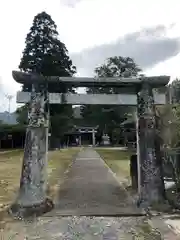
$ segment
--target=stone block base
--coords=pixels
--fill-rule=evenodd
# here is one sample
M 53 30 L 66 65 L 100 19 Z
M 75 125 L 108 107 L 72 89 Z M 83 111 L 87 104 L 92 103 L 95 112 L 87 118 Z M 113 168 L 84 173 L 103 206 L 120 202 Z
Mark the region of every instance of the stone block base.
M 54 205 L 51 199 L 47 198 L 46 199 L 46 200 L 40 204 L 36 205 L 27 206 L 23 206 L 17 203 L 12 204 L 8 210 L 8 213 L 15 218 L 20 219 L 28 218 L 33 217 L 37 217 L 50 211 L 54 208 Z

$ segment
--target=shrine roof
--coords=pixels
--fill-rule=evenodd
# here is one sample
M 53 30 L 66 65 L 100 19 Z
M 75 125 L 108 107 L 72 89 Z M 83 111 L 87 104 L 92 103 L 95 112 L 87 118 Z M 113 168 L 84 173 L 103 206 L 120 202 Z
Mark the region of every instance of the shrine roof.
M 95 125 L 91 126 L 90 125 L 88 126 L 76 126 L 75 124 L 74 128 L 79 129 L 87 129 L 85 130 L 92 129 L 98 129 L 98 126 L 93 126 Z
M 121 123 L 120 126 L 132 125 L 133 123 L 133 125 L 136 124 L 136 120 L 135 117 L 130 117 L 132 118 L 129 118 Z
M 139 84 L 140 86 L 143 82 L 147 82 L 149 83 L 154 87 L 161 87 L 166 85 L 169 83 L 170 77 L 168 76 L 162 76 L 142 77 L 138 77 L 124 78 L 120 77 L 104 78 L 82 77 L 59 77 L 57 76 L 45 77 L 41 75 L 29 73 L 26 73 L 18 71 L 13 71 L 12 74 L 15 81 L 21 84 L 25 84 L 42 83 L 46 81 L 47 81 L 48 84 L 53 83 L 62 83 L 68 86 L 68 85 L 74 87 L 97 87 L 101 86 L 114 87 L 119 87 L 136 88 Z

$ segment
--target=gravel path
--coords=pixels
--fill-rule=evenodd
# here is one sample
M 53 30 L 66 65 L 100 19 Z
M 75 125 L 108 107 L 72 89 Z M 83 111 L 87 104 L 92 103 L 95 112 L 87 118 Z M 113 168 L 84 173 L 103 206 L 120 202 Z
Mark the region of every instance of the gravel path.
M 142 218 L 129 218 L 131 217 L 123 218 L 101 217 L 82 217 L 54 217 L 52 218 L 42 217 L 32 222 L 26 222 L 22 223 L 18 222 L 12 225 L 6 226 L 6 232 L 0 234 L 0 239 L 7 240 L 32 240 L 36 239 L 41 240 L 78 240 L 130 240 L 136 239 L 133 237 L 137 231 L 137 226 L 142 224 L 143 220 Z

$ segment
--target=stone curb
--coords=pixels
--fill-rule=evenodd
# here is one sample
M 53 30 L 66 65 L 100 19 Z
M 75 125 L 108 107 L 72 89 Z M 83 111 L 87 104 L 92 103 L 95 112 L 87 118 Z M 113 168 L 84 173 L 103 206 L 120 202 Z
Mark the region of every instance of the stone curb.
M 178 240 L 180 239 L 180 235 L 178 235 L 178 234 L 171 225 L 167 224 L 164 222 L 163 218 L 155 217 L 150 218 L 152 219 L 148 219 L 148 224 L 154 229 L 158 229 L 162 236 L 164 240 Z
M 168 223 L 169 224 L 166 224 L 175 234 L 180 235 L 180 230 L 176 230 L 178 229 L 172 225 Z
M 164 218 L 164 222 L 171 230 L 172 228 L 172 231 L 176 233 L 179 237 L 180 240 L 180 226 L 179 228 L 180 224 L 180 220 L 178 218 L 178 223 L 179 223 L 177 227 L 177 223 L 174 227 L 174 224 L 168 221 L 172 221 L 172 222 L 175 220 L 170 220 L 172 219 L 167 217 L 169 216 L 166 216 L 165 220 Z M 175 221 L 176 222 L 176 219 Z

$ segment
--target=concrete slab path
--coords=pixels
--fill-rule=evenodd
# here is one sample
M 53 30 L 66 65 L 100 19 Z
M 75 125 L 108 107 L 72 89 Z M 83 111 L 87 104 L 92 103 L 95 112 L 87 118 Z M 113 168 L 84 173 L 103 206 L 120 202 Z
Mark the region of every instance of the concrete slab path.
M 136 207 L 132 200 L 128 195 L 124 188 L 120 184 L 110 169 L 106 164 L 101 158 L 97 152 L 91 148 L 86 148 L 79 152 L 69 171 L 63 184 L 61 185 L 56 204 L 54 211 L 58 215 L 72 215 L 79 216 L 77 215 L 110 216 L 114 216 L 141 215 L 142 211 Z

